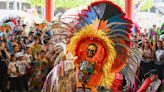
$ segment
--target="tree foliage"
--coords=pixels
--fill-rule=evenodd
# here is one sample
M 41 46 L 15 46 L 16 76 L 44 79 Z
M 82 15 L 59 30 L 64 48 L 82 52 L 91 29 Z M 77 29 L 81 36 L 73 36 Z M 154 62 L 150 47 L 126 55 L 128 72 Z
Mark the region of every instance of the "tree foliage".
M 86 6 L 90 4 L 90 3 L 96 1 L 100 1 L 98 0 L 54 0 L 55 7 L 60 8 L 62 7 L 71 8 L 82 6 Z M 117 4 L 123 8 L 124 6 L 124 0 L 109 0 L 107 1 L 111 1 Z
M 27 0 L 28 3 L 33 6 L 44 6 L 45 4 L 45 0 Z
M 119 6 L 123 9 L 124 9 L 125 5 L 125 0 L 108 0 L 111 1 L 118 5 Z
M 92 2 L 97 1 L 99 0 L 53 0 L 54 4 L 54 7 L 59 8 L 72 8 L 82 6 L 86 6 L 90 4 Z M 33 5 L 34 6 L 44 6 L 45 5 L 45 1 L 47 0 L 27 0 L 29 4 Z M 124 7 L 124 0 L 108 0 L 111 1 L 117 4 L 122 7 Z
M 54 6 L 56 8 L 72 8 L 82 6 L 86 6 L 90 4 L 92 2 L 97 1 L 99 0 L 53 0 Z M 140 0 L 141 4 L 141 10 L 144 11 L 150 9 L 153 5 L 153 0 Z M 47 0 L 27 0 L 29 4 L 36 6 L 44 6 L 45 5 L 45 1 Z M 118 5 L 123 9 L 124 9 L 125 4 L 125 0 L 109 0 L 107 1 L 111 1 Z
M 154 1 L 155 0 L 141 0 L 142 4 L 141 2 L 141 11 L 145 11 L 148 10 L 153 7 Z

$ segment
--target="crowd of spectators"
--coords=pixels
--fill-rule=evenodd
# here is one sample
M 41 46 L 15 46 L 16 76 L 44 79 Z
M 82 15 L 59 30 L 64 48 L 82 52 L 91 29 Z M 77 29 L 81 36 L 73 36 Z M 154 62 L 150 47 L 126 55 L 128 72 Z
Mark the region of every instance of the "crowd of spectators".
M 153 25 L 152 28 L 151 27 L 148 31 L 145 27 L 145 30 L 144 28 L 141 34 L 132 35 L 133 39 L 136 44 L 134 46 L 139 48 L 142 52 L 142 57 L 139 69 L 138 78 L 138 87 L 136 88 L 139 88 L 137 92 L 163 92 L 164 90 L 164 56 L 164 30 L 161 28 L 157 28 L 156 25 Z
M 35 28 L 31 29 L 28 33 L 24 31 L 28 28 L 27 27 L 26 24 L 22 24 L 18 19 L 18 23 L 15 27 L 13 31 L 9 32 L 0 32 L 0 91 L 3 92 L 35 92 L 40 92 L 43 85 L 45 79 L 47 75 L 52 68 L 53 66 L 48 61 L 46 57 L 46 53 L 50 47 L 48 47 L 49 45 L 49 41 L 51 37 L 49 32 L 48 31 L 42 32 L 44 31 Z

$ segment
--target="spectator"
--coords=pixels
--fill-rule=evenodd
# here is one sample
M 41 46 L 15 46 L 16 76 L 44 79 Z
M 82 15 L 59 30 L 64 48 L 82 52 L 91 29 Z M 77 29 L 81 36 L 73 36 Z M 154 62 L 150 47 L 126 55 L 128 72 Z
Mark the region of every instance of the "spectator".
M 138 43 L 141 48 L 142 46 L 143 44 L 144 46 L 144 40 L 145 42 L 146 36 L 144 34 L 140 34 L 140 40 L 138 40 Z
M 37 58 L 38 53 L 40 53 L 42 49 L 42 45 L 38 43 L 40 43 L 40 41 L 38 37 L 35 37 L 34 39 L 34 43 L 30 48 L 30 52 L 33 57 L 34 60 L 38 59 Z
M 18 23 L 15 28 L 15 29 L 18 33 L 18 31 L 23 31 L 23 26 L 22 28 L 21 21 L 19 20 L 17 21 Z
M 13 55 L 11 56 L 11 60 L 8 66 L 8 72 L 10 80 L 10 91 L 13 92 L 14 92 L 18 91 L 18 83 L 17 85 L 18 81 L 18 69 L 16 65 L 16 57 L 17 56 Z
M 149 30 L 149 38 L 151 41 L 152 43 L 152 39 L 153 35 L 157 34 L 153 28 L 152 28 L 150 29 Z
M 152 48 L 155 52 L 156 48 L 156 47 L 158 39 L 158 35 L 156 34 L 154 34 L 152 40 Z
M 151 47 L 151 44 L 147 38 L 144 42 L 144 43 L 142 47 L 143 54 L 142 59 L 140 66 L 141 66 L 140 73 L 140 79 L 142 82 L 143 77 L 144 79 L 144 74 L 154 67 L 154 53 Z
M 18 59 L 17 61 L 17 65 L 19 73 L 18 76 L 19 76 L 18 79 L 18 83 L 19 89 L 17 89 L 21 92 L 26 91 L 28 91 L 28 86 L 26 76 L 27 68 L 30 67 L 27 62 L 23 59 L 24 55 L 23 52 L 18 52 L 16 55 Z
M 16 40 L 18 39 L 15 38 L 12 42 L 13 47 L 14 51 L 14 55 L 15 54 L 20 50 L 19 47 L 19 46 Z
M 3 40 L 0 40 L 0 50 L 2 54 L 2 58 L 6 61 L 8 60 L 9 61 L 11 57 L 10 54 L 7 49 L 7 41 Z
M 156 25 L 152 25 L 154 26 L 152 27 L 155 32 L 157 30 L 157 26 Z
M 158 79 L 158 70 L 154 69 L 150 70 L 147 74 L 144 74 L 149 77 L 147 78 L 146 78 L 142 85 L 137 91 L 138 92 L 158 92 L 158 89 L 161 83 L 161 80 Z
M 164 50 L 163 46 L 162 41 L 158 41 L 157 44 L 156 53 L 155 51 L 156 58 L 156 62 L 155 63 L 159 65 L 164 64 Z
M 164 48 L 162 42 L 163 41 L 158 41 L 157 44 L 157 48 L 155 54 L 156 55 L 155 68 L 158 69 L 159 73 L 159 79 L 160 79 L 164 81 Z M 163 86 L 164 88 L 164 84 L 162 84 L 160 88 L 161 90 Z
M 144 34 L 147 38 L 148 36 L 147 28 L 143 28 L 145 29 L 142 31 L 144 31 L 143 36 Z
M 7 71 L 7 65 L 4 59 L 3 53 L 5 52 L 2 52 L 2 47 L 0 46 L 0 91 L 2 92 L 6 92 L 6 88 L 5 81 L 6 83 L 5 79 L 6 81 Z M 0 41 L 0 45 L 2 44 Z
M 160 35 L 160 41 L 162 41 L 162 46 L 164 49 L 164 33 Z

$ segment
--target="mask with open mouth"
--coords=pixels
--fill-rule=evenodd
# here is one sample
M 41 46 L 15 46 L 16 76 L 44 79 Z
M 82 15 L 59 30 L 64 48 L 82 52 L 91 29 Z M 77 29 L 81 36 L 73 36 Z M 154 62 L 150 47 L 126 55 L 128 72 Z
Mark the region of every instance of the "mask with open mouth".
M 89 81 L 91 77 L 94 72 L 95 67 L 95 63 L 94 62 L 90 62 L 86 61 L 82 60 L 84 61 L 81 61 L 79 69 L 78 77 L 79 81 L 83 84 L 87 84 Z

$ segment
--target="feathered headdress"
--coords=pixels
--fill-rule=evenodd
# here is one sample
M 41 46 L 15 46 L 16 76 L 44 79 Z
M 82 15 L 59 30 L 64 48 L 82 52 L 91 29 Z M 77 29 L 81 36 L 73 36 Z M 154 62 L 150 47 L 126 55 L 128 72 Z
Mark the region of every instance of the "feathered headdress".
M 75 62 L 78 66 L 82 67 L 83 64 L 80 63 L 83 61 L 94 62 L 95 67 L 93 67 L 93 71 L 94 71 L 91 76 L 87 82 L 82 84 L 84 84 L 90 86 L 103 86 L 109 89 L 112 85 L 112 81 L 114 80 L 115 73 L 120 72 L 124 67 L 128 61 L 128 55 L 129 47 L 131 46 L 130 35 L 131 31 L 130 30 L 132 23 L 131 21 L 125 18 L 125 13 L 118 6 L 113 3 L 109 1 L 99 1 L 91 4 L 88 8 L 88 9 L 84 10 L 79 14 L 78 23 L 78 28 L 80 28 L 80 30 L 76 32 L 74 36 L 72 38 L 70 43 L 68 47 L 68 51 L 72 52 L 75 56 L 78 56 L 78 58 Z M 89 48 L 91 44 L 94 44 L 97 48 L 93 57 L 87 57 L 90 52 L 86 51 L 91 49 Z

